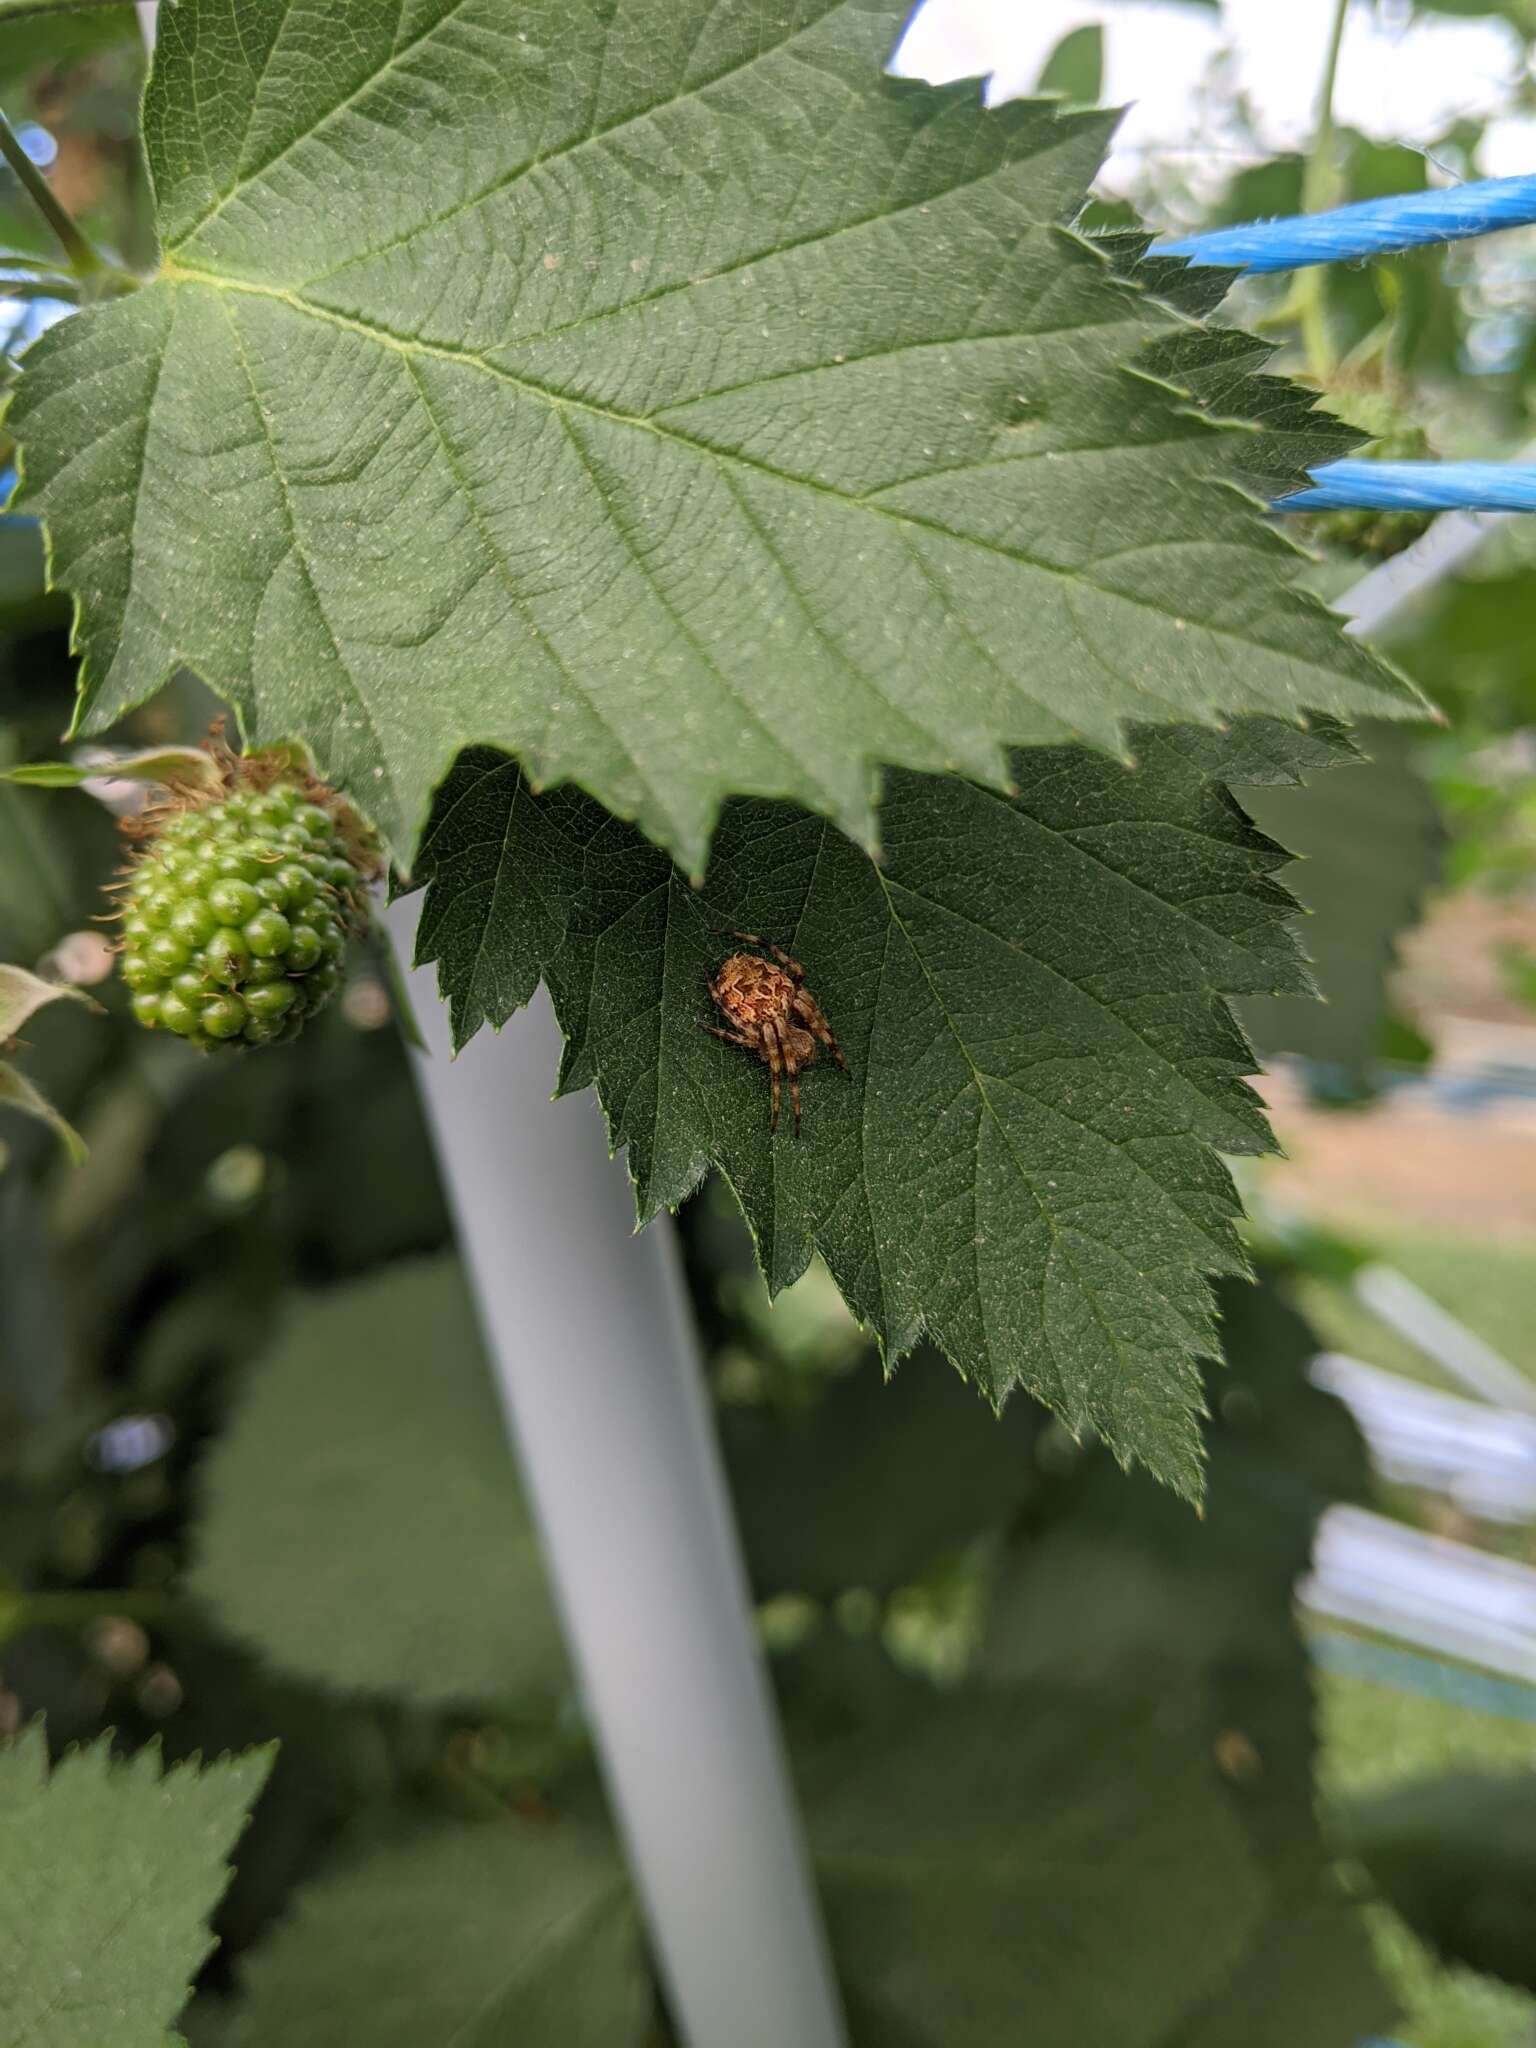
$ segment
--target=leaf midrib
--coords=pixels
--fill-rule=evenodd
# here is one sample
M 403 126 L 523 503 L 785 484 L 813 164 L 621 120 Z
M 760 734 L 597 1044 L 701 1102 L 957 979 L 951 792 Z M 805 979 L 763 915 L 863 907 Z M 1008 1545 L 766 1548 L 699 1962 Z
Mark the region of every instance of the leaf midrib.
M 796 489 L 814 492 L 841 506 L 888 522 L 904 532 L 917 531 L 1014 562 L 1064 584 L 1081 586 L 1103 602 L 1169 621 L 1176 616 L 1158 603 L 1099 583 L 1079 569 L 1031 555 L 1026 550 L 945 525 L 942 521 L 883 505 L 873 496 L 848 492 L 824 480 L 789 471 L 735 449 L 725 449 L 688 434 L 661 420 L 576 396 L 507 369 L 477 351 L 419 339 L 313 303 L 294 290 L 221 275 L 167 259 L 159 278 L 169 286 L 187 285 L 263 299 L 284 306 L 298 315 L 352 334 L 407 358 L 415 356 L 475 369 L 547 404 L 651 436 L 721 465 L 732 464 Z M 1213 642 L 1251 657 L 1256 643 L 1241 632 L 1199 618 L 1192 623 Z M 1115 670 L 1115 681 L 1149 700 L 1160 723 L 1176 708 L 1132 673 Z M 1312 667 L 1302 656 L 1282 656 Z M 1194 718 L 1194 710 L 1187 706 L 1180 715 Z

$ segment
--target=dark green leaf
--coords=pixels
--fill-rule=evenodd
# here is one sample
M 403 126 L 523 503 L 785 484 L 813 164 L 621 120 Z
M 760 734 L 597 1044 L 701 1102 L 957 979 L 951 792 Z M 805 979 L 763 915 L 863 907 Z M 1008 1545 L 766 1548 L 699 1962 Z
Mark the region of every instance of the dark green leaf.
M 90 797 L 76 792 L 51 796 L 10 788 L 0 781 L 0 957 L 36 962 L 71 931 L 83 928 L 101 906 L 101 888 L 118 856 L 118 838 L 108 814 Z
M 1366 1865 L 1385 1898 L 1443 1958 L 1536 1992 L 1536 1954 L 1531 1937 L 1536 1921 L 1536 1771 L 1496 1773 L 1464 1770 L 1393 1786 L 1346 1802 L 1339 1816 L 1341 1837 Z
M 506 1016 L 546 976 L 569 1040 L 563 1087 L 597 1082 L 615 1142 L 627 1144 L 642 1218 L 683 1199 L 714 1160 L 738 1192 L 772 1288 L 792 1281 L 819 1247 L 854 1312 L 898 1359 L 925 1331 L 996 1401 L 1020 1385 L 1189 1493 L 1199 1486 L 1197 1356 L 1212 1341 L 1206 1274 L 1239 1271 L 1230 1181 L 1214 1154 L 1262 1151 L 1271 1142 L 1243 1075 L 1252 1059 L 1219 999 L 1306 987 L 1286 918 L 1293 902 L 1272 878 L 1283 857 L 1237 810 L 1222 781 L 1286 780 L 1341 759 L 1338 737 L 1253 720 L 1226 734 L 1142 733 L 1139 773 L 1082 749 L 1043 749 L 1016 757 L 1011 798 L 952 781 L 895 775 L 882 814 L 884 857 L 878 866 L 828 824 L 778 805 L 739 803 L 726 814 L 702 895 L 636 833 L 569 793 L 536 798 L 515 765 L 482 750 L 465 755 L 445 787 L 420 860 L 428 888 L 418 952 L 439 965 L 459 1039 Z M 805 1135 L 769 1134 L 768 1077 L 761 1064 L 709 1037 L 708 975 L 734 947 L 723 926 L 765 934 L 793 951 L 847 1053 L 848 1076 L 824 1060 L 805 1079 Z
M 1028 2039 L 1032 2048 L 1153 2048 L 1230 1970 L 1257 1923 L 1263 1891 L 1228 1798 L 1189 1724 L 1187 1699 L 1132 1691 L 1117 1700 L 1045 1686 L 981 1691 L 950 1702 L 917 1703 L 830 1746 L 803 1771 L 808 1830 L 857 2048 L 963 2048 Z
M 919 1357 L 886 1383 L 871 1359 L 833 1383 L 815 1406 L 788 1415 L 725 1409 L 719 1416 L 736 1511 L 754 1590 L 761 1600 L 789 1591 L 829 1601 L 850 1587 L 887 1594 L 916 1580 L 941 1552 L 1001 1523 L 1028 1483 L 1042 1413 L 1026 1401 L 1012 1404 L 1001 1422 L 941 1358 Z
M 642 2048 L 648 2025 L 650 1987 L 625 1874 L 610 1841 L 567 1818 L 549 1826 L 509 1820 L 499 1825 L 438 1830 L 404 1847 L 386 1849 L 301 1894 L 293 1915 L 246 1967 L 247 1999 L 221 2039 L 231 2048 L 335 2048 L 340 2041 L 384 2048 Z
M 1337 1886 L 1313 1810 L 1314 1739 L 1309 1671 L 1293 1618 L 1294 1585 L 1308 1566 L 1316 1518 L 1329 1502 L 1362 1494 L 1367 1468 L 1358 1433 L 1340 1404 L 1310 1386 L 1306 1373 L 1317 1342 L 1271 1284 L 1222 1288 L 1225 1369 L 1211 1374 L 1210 1484 L 1204 1521 L 1138 1476 L 1127 1479 L 1098 1457 L 1058 1482 L 1056 1497 L 1037 1504 L 1002 1569 L 982 1660 L 987 1678 L 1027 1690 L 1070 1681 L 1113 1700 L 1152 1684 L 1193 1699 L 1191 1739 L 1219 1780 L 1256 1861 L 1263 1893 L 1261 1919 L 1231 1968 L 1197 1995 L 1160 2047 L 1348 2048 L 1388 2026 L 1391 2002 L 1376 1977 L 1359 1915 Z
M 1208 362 L 1253 345 L 1194 329 L 1059 225 L 1081 206 L 1114 120 L 1022 102 L 984 113 L 971 85 L 939 91 L 881 76 L 905 9 L 893 0 L 528 0 L 510 14 L 500 0 L 358 0 L 342 40 L 321 0 L 188 0 L 164 13 L 145 119 L 166 263 L 152 284 L 53 329 L 30 353 L 8 424 L 23 445 L 24 502 L 48 521 L 55 575 L 79 600 L 85 725 L 100 728 L 185 664 L 236 705 L 252 740 L 302 734 L 408 855 L 431 789 L 466 738 L 505 745 L 540 784 L 578 783 L 699 870 L 720 804 L 733 790 L 793 798 L 869 842 L 878 763 L 1003 780 L 1006 746 L 1081 739 L 1117 751 L 1129 722 L 1319 709 L 1392 714 L 1411 694 L 1292 584 L 1298 557 L 1236 489 L 1264 458 L 1239 383 L 1220 414 L 1201 395 Z
M 228 1858 L 271 1765 L 270 1751 L 163 1772 L 153 1750 L 115 1762 L 108 1741 L 68 1755 L 50 1772 L 42 1730 L 38 1727 L 0 1750 L 0 1886 L 8 1903 L 0 1921 L 0 2014 L 6 2042 L 29 2048 L 162 2048 L 212 1942 L 205 1924 L 229 1880 Z
M 555 1695 L 566 1683 L 558 1633 L 466 1291 L 455 1261 L 402 1267 L 304 1302 L 272 1354 L 256 1368 L 246 1396 L 208 1464 L 192 1586 L 230 1630 L 258 1645 L 286 1670 L 342 1689 L 397 1694 L 432 1703 Z

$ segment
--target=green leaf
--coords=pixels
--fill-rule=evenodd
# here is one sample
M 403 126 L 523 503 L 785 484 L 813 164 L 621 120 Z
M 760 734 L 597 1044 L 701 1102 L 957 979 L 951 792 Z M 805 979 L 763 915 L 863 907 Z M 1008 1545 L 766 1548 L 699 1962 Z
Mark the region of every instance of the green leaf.
M 100 1007 L 84 991 L 62 983 L 48 981 L 16 965 L 0 962 L 0 1048 L 6 1047 L 41 1009 L 58 1000 L 73 1000 L 93 1009 Z M 78 1133 L 26 1076 L 6 1060 L 0 1060 L 0 1109 L 15 1110 L 54 1129 L 74 1164 L 79 1165 L 86 1157 L 86 1148 Z
M 1071 31 L 1057 43 L 1040 74 L 1036 89 L 1042 96 L 1057 95 L 1076 105 L 1093 105 L 1103 97 L 1104 35 L 1100 24 L 1090 24 Z
M 1225 1791 L 1189 1722 L 1188 1700 L 1133 1691 L 1117 1700 L 1047 1687 L 987 1689 L 925 1707 L 917 1701 L 832 1743 L 802 1770 L 807 1825 L 856 2048 L 966 2048 L 1018 2040 L 1023 2015 L 1031 2048 L 1162 2047 L 1170 2028 L 1232 1967 L 1257 1920 L 1263 1892 Z
M 1192 1737 L 1248 1841 L 1262 1888 L 1262 1915 L 1221 1981 L 1204 1988 L 1159 2048 L 1295 2048 L 1347 2048 L 1390 2027 L 1391 2003 L 1372 1967 L 1366 1933 L 1356 1909 L 1338 1888 L 1314 1812 L 1315 1745 L 1309 1668 L 1293 1616 L 1294 1588 L 1309 1564 L 1317 1517 L 1334 1500 L 1363 1496 L 1369 1470 L 1358 1433 L 1339 1403 L 1310 1386 L 1306 1372 L 1317 1341 L 1271 1281 L 1258 1288 L 1230 1282 L 1221 1289 L 1225 1369 L 1211 1374 L 1210 1484 L 1202 1522 L 1138 1475 L 1128 1480 L 1099 1456 L 1088 1459 L 1032 1504 L 1029 1530 L 1014 1541 L 999 1574 L 980 1669 L 990 1683 L 1034 1690 L 1072 1682 L 1111 1700 L 1150 1687 L 1193 1700 Z
M 49 1126 L 58 1136 L 73 1164 L 82 1165 L 87 1155 L 87 1148 L 79 1133 L 31 1082 L 12 1064 L 0 1059 L 0 1108 L 15 1111 Z M 0 1146 L 0 1170 L 4 1164 L 4 1151 Z
M 1418 921 L 1424 897 L 1439 878 L 1444 833 L 1434 796 L 1413 765 L 1414 734 L 1406 729 L 1374 723 L 1360 739 L 1370 758 L 1302 787 L 1242 791 L 1240 799 L 1261 829 L 1289 848 L 1300 864 L 1287 879 L 1310 916 L 1300 933 L 1324 1003 L 1265 1000 L 1244 1002 L 1239 1017 L 1260 1047 L 1268 1051 L 1290 1051 L 1358 1075 L 1379 1057 L 1387 1013 L 1387 976 L 1395 964 L 1397 940 Z
M 1004 781 L 1006 745 L 1082 740 L 1119 752 L 1129 722 L 1403 709 L 1414 696 L 1292 583 L 1299 557 L 1242 496 L 1267 445 L 1258 380 L 1229 375 L 1213 410 L 1210 371 L 1256 345 L 1194 326 L 1061 226 L 1082 204 L 1115 118 L 1022 102 L 984 113 L 970 85 L 937 91 L 880 74 L 906 10 L 894 0 L 529 0 L 509 14 L 502 0 L 362 0 L 339 43 L 316 0 L 187 0 L 165 13 L 144 116 L 165 264 L 146 288 L 56 327 L 32 349 L 7 422 L 24 449 L 21 501 L 48 524 L 53 576 L 79 600 L 83 729 L 101 729 L 184 665 L 233 703 L 255 742 L 300 734 L 384 827 L 404 864 L 434 786 L 466 739 L 505 746 L 538 784 L 577 783 L 699 871 L 721 802 L 733 791 L 793 798 L 871 843 L 878 763 Z
M 15 960 L 38 960 L 71 931 L 83 928 L 100 907 L 102 879 L 120 857 L 120 843 L 112 818 L 91 796 L 75 793 L 56 796 L 45 804 L 35 795 L 6 787 L 0 780 L 0 955 Z
M 116 16 L 124 15 L 128 10 L 123 0 L 0 0 L 0 24 L 7 24 L 19 19 L 48 15 L 65 15 L 98 8 L 109 9 Z
M 231 1632 L 252 1641 L 288 1672 L 346 1690 L 400 1695 L 429 1704 L 554 1696 L 567 1684 L 558 1632 L 467 1294 L 456 1261 L 403 1266 L 301 1303 L 273 1352 L 256 1368 L 243 1400 L 208 1462 L 191 1585 Z
M 1039 2048 L 1070 2048 L 1100 2040 L 1154 2048 L 1169 2021 L 1220 1980 L 1255 1920 L 1260 1890 L 1240 1829 L 1177 1700 L 1135 1697 L 1113 1704 L 1048 1688 L 1039 1698 L 1005 1690 L 940 1704 L 924 1687 L 892 1687 L 886 1712 L 813 1751 L 801 1773 L 812 1852 L 858 2048 L 963 2048 L 1012 2038 L 1024 2010 Z M 517 1823 L 440 1831 L 404 1848 L 386 1849 L 302 1895 L 293 1917 L 248 1964 L 244 2009 L 227 2034 L 229 2048 L 326 2048 L 341 2035 L 381 2048 L 586 2048 L 621 2048 L 644 2040 L 649 1993 L 626 1876 L 611 1844 L 568 1816 L 538 1829 Z
M 698 893 L 639 835 L 568 792 L 537 798 L 516 766 L 484 750 L 466 754 L 445 786 L 418 868 L 428 886 L 417 951 L 438 964 L 459 1040 L 506 1017 L 546 977 L 569 1041 L 562 1087 L 597 1083 L 615 1144 L 626 1144 L 642 1220 L 687 1195 L 713 1160 L 742 1200 L 770 1287 L 786 1286 L 819 1248 L 852 1309 L 897 1360 L 924 1332 L 996 1402 L 1020 1385 L 1187 1493 L 1199 1487 L 1197 1355 L 1212 1346 L 1207 1275 L 1242 1269 L 1231 1225 L 1237 1200 L 1215 1153 L 1263 1152 L 1272 1142 L 1243 1075 L 1253 1060 L 1219 998 L 1305 989 L 1306 977 L 1285 921 L 1295 904 L 1271 878 L 1284 856 L 1241 815 L 1223 781 L 1289 780 L 1342 759 L 1339 737 L 1253 720 L 1222 736 L 1183 731 L 1139 734 L 1139 773 L 1083 749 L 1042 749 L 1015 757 L 1011 798 L 950 780 L 893 775 L 884 807 L 880 866 L 822 821 L 769 803 L 737 803 L 724 816 L 706 889 Z M 850 1063 L 846 1076 L 825 1060 L 806 1077 L 804 1138 L 770 1133 L 765 1069 L 709 1036 L 708 975 L 735 946 L 722 927 L 767 934 L 798 956 Z
M 202 749 L 188 746 L 171 746 L 118 755 L 109 761 L 85 765 L 60 761 L 30 762 L 0 771 L 0 780 L 41 789 L 77 788 L 90 781 L 113 780 L 140 781 L 172 787 L 186 786 L 211 790 L 222 786 L 222 773 L 214 757 Z
M 1536 1911 L 1536 1772 L 1463 1769 L 1390 1785 L 1345 1802 L 1338 1817 L 1342 1841 L 1366 1866 L 1383 1897 L 1442 1958 L 1536 1992 L 1536 1956 L 1532 1952 L 1531 1929 Z
M 34 1728 L 0 1751 L 0 1882 L 9 1903 L 0 1921 L 0 2007 L 7 2042 L 34 2048 L 161 2048 L 189 1993 L 190 1982 L 213 1945 L 205 1924 L 229 1881 L 228 1859 L 271 1765 L 270 1750 L 164 1772 L 153 1749 L 116 1761 L 106 1740 L 64 1757 L 50 1772 L 42 1729 Z
M 302 1893 L 288 1920 L 245 1966 L 246 1999 L 226 2036 L 229 2048 L 332 2048 L 340 2039 L 381 2048 L 643 2048 L 652 1996 L 624 1868 L 607 1838 L 565 1816 L 554 1826 L 508 1820 L 497 1826 L 444 1828 L 401 1847 L 388 1848 Z
M 92 1008 L 98 1007 L 84 991 L 68 984 L 47 980 L 13 964 L 0 962 L 0 1046 L 14 1040 L 30 1019 L 45 1006 L 59 1000 L 74 1000 Z
M 850 1587 L 888 1594 L 916 1580 L 940 1553 L 1002 1522 L 1028 1482 L 1041 1413 L 1023 1401 L 1011 1406 L 1001 1423 L 941 1358 L 920 1357 L 886 1383 L 871 1358 L 836 1381 L 813 1407 L 787 1414 L 724 1409 L 718 1419 L 729 1470 L 733 1500 L 754 1591 L 760 1600 L 790 1591 L 829 1601 Z

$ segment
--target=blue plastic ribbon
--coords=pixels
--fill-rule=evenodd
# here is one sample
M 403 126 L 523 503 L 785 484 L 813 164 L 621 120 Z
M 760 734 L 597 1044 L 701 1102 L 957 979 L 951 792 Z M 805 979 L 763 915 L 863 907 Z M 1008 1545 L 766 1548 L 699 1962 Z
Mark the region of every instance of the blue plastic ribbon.
M 1478 236 L 1506 228 L 1536 224 L 1536 175 L 1475 182 L 1443 190 L 1405 194 L 1346 206 L 1327 213 L 1262 221 L 1152 245 L 1154 254 L 1180 256 L 1196 265 L 1272 273 L 1329 262 L 1363 260 L 1415 248 Z
M 1536 512 L 1536 467 L 1475 462 L 1408 462 L 1344 460 L 1313 469 L 1314 487 L 1294 493 L 1278 501 L 1274 509 L 1288 513 L 1347 509 L 1373 509 L 1389 512 L 1495 511 L 1500 512 Z

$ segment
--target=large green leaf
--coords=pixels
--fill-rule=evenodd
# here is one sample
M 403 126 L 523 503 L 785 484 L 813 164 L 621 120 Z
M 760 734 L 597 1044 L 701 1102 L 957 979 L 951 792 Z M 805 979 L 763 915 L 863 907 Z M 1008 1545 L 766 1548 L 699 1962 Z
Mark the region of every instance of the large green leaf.
M 1194 326 L 1069 232 L 1114 120 L 1027 102 L 984 113 L 969 85 L 940 91 L 881 76 L 905 8 L 881 0 L 353 0 L 342 36 L 327 0 L 186 0 L 165 12 L 145 123 L 165 264 L 146 288 L 55 328 L 32 352 L 7 420 L 23 447 L 23 502 L 47 520 L 54 576 L 79 599 L 84 724 L 100 728 L 185 664 L 236 705 L 251 739 L 303 735 L 408 854 L 430 790 L 468 739 L 506 746 L 540 785 L 574 781 L 699 870 L 720 802 L 733 792 L 791 797 L 872 843 L 877 763 L 1005 780 L 1005 746 L 1082 739 L 1120 751 L 1129 721 L 1211 720 L 1230 712 L 1390 711 L 1412 695 L 1291 583 L 1297 556 L 1242 497 L 1263 465 L 1251 344 Z M 1287 483 L 1333 431 L 1296 435 Z
M 268 1771 L 271 1752 L 163 1772 L 153 1750 L 114 1762 L 108 1741 L 68 1755 L 50 1771 L 43 1732 L 38 1727 L 0 1751 L 0 1888 L 7 1902 L 0 1916 L 0 2034 L 19 2048 L 162 2048 L 212 1942 L 206 1924 L 229 1879 L 228 1857 Z
M 809 1836 L 857 2048 L 977 2048 L 1027 2039 L 1033 2048 L 1156 2048 L 1235 1963 L 1257 1920 L 1263 1890 L 1227 1797 L 1190 1725 L 1188 1697 L 1131 1690 L 1117 1699 L 1048 1687 L 978 1690 L 942 1704 L 915 1698 L 870 1726 L 855 1728 L 807 1761 L 802 1772 Z
M 272 1355 L 258 1365 L 246 1396 L 208 1463 L 191 1585 L 231 1631 L 255 1643 L 290 1672 L 349 1690 L 396 1694 L 431 1703 L 556 1696 L 566 1682 L 558 1632 L 460 1269 L 449 1260 L 401 1268 L 314 1299 L 298 1310 Z
M 1368 1479 L 1363 1445 L 1346 1412 L 1306 1378 L 1317 1341 L 1270 1281 L 1258 1288 L 1230 1282 L 1221 1292 L 1226 1370 L 1212 1376 L 1211 1481 L 1201 1523 L 1139 1475 L 1126 1480 L 1101 1457 L 1088 1459 L 1039 1500 L 999 1570 L 981 1669 L 989 1682 L 1033 1690 L 1070 1681 L 1112 1700 L 1148 1687 L 1191 1698 L 1190 1739 L 1225 1783 L 1229 1812 L 1246 1837 L 1259 1875 L 1263 1908 L 1250 1936 L 1217 1983 L 1202 1988 L 1159 2048 L 1293 2048 L 1347 2048 L 1389 2027 L 1391 2000 L 1374 1971 L 1361 1917 L 1336 1882 L 1314 1812 L 1312 1698 L 1306 1658 L 1293 1618 L 1294 1585 L 1308 1566 L 1317 1517 L 1331 1501 L 1362 1494 Z
M 291 1918 L 246 1966 L 247 1996 L 235 2021 L 219 2038 L 234 2048 L 330 2048 L 343 2041 L 389 2048 L 639 2048 L 647 2033 L 650 1987 L 624 1870 L 608 1840 L 567 1818 L 552 1827 L 509 1820 L 498 1826 L 442 1828 L 405 1845 L 386 1848 L 301 1894 Z
M 940 1553 L 1000 1524 L 1027 1487 L 1043 1415 L 1027 1403 L 1015 1403 L 1000 1422 L 940 1358 L 920 1358 L 887 1385 L 870 1357 L 827 1389 L 816 1403 L 787 1414 L 725 1408 L 719 1418 L 736 1513 L 754 1591 L 761 1600 L 789 1591 L 829 1601 L 851 1587 L 887 1594 L 918 1579 Z
M 1295 905 L 1271 877 L 1284 857 L 1237 810 L 1222 780 L 1285 780 L 1340 758 L 1338 737 L 1250 720 L 1223 736 L 1185 730 L 1139 734 L 1139 773 L 1083 749 L 1042 749 L 1015 757 L 1011 798 L 951 780 L 893 775 L 883 811 L 884 861 L 878 866 L 826 822 L 774 804 L 739 802 L 724 816 L 706 889 L 695 892 L 660 851 L 580 797 L 534 795 L 516 765 L 483 750 L 466 754 L 448 782 L 422 851 L 421 957 L 437 961 L 461 1040 L 487 1019 L 497 1025 L 547 977 L 569 1040 L 563 1086 L 597 1082 L 615 1141 L 627 1144 L 642 1218 L 688 1194 L 713 1159 L 740 1195 L 771 1287 L 787 1285 L 819 1247 L 852 1308 L 898 1359 L 924 1331 L 996 1401 L 1020 1384 L 1187 1492 L 1198 1486 L 1199 1354 L 1212 1344 L 1207 1274 L 1239 1270 L 1232 1187 L 1215 1154 L 1263 1151 L 1271 1141 L 1243 1075 L 1253 1060 L 1219 998 L 1307 987 L 1285 918 Z M 798 955 L 848 1056 L 849 1076 L 825 1063 L 806 1078 L 804 1139 L 785 1122 L 770 1139 L 766 1071 L 708 1036 L 707 975 L 733 946 L 722 926 L 768 934 Z
M 923 1686 L 892 1685 L 880 1712 L 812 1750 L 801 1771 L 810 1841 L 858 2048 L 974 2048 L 1015 2039 L 1021 2012 L 1040 2048 L 1075 2048 L 1089 2040 L 1153 2048 L 1169 2022 L 1219 1983 L 1252 1929 L 1262 1893 L 1224 1789 L 1187 1728 L 1185 1701 L 1136 1695 L 1115 1704 L 1049 1689 L 1039 1696 L 996 1690 L 941 1704 Z M 242 2011 L 227 2033 L 231 2048 L 325 2048 L 342 2038 L 377 2048 L 625 2048 L 647 2037 L 648 1988 L 627 1881 L 613 1846 L 568 1815 L 539 1828 L 513 1822 L 439 1831 L 403 1848 L 385 1848 L 302 1896 L 294 1916 L 249 1963 Z

